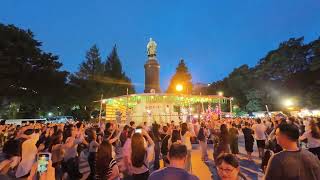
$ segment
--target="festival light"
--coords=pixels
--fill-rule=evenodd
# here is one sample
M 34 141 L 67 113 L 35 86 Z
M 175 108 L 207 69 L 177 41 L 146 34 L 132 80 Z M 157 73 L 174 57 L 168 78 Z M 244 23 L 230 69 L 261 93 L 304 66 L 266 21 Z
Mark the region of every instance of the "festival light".
M 214 96 L 210 96 L 192 95 L 185 95 L 179 94 L 181 95 L 168 94 L 164 94 L 166 95 L 132 95 L 125 100 L 124 99 L 123 97 L 118 97 L 106 99 L 104 99 L 107 106 L 115 106 L 113 105 L 122 106 L 126 106 L 128 102 L 128 104 L 134 106 L 140 103 L 141 102 L 164 103 L 174 103 L 182 105 L 187 105 L 197 103 L 219 103 L 219 101 L 223 104 L 227 103 L 227 98 Z
M 221 91 L 219 91 L 218 94 L 218 96 L 223 96 L 223 92 Z
M 181 92 L 183 90 L 183 86 L 181 84 L 177 84 L 176 87 L 176 91 Z
M 286 99 L 286 101 L 285 99 L 283 103 L 284 105 L 284 106 L 288 107 L 288 108 L 294 105 L 293 101 L 290 99 Z

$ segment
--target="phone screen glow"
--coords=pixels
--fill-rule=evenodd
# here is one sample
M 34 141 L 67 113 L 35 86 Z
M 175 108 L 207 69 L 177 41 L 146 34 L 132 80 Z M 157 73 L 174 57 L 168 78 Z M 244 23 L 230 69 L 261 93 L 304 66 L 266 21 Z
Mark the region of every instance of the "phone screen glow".
M 40 174 L 46 172 L 47 170 L 48 165 L 50 158 L 49 154 L 39 154 L 38 157 L 38 167 L 37 169 Z

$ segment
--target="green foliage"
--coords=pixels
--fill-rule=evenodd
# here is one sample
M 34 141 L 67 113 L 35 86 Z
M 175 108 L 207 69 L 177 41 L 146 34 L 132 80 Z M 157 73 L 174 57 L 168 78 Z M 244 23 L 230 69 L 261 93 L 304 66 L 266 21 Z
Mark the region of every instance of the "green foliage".
M 116 45 L 115 45 L 112 50 L 105 63 L 105 72 L 104 70 L 105 75 L 116 78 L 121 79 L 125 77 L 125 75 L 122 69 L 122 65 L 120 61 L 120 59 L 117 52 L 117 48 Z
M 19 105 L 20 110 L 16 116 L 23 117 L 39 117 L 38 110 L 41 109 L 49 109 L 59 104 L 65 103 L 66 98 L 63 97 L 66 87 L 66 83 L 68 72 L 58 70 L 62 65 L 59 61 L 58 56 L 52 54 L 41 50 L 42 43 L 34 39 L 33 33 L 29 30 L 20 29 L 12 25 L 6 25 L 0 24 L 0 80 L 1 108 L 5 109 L 13 103 Z
M 239 116 L 243 116 L 247 113 L 240 108 L 234 108 L 233 110 L 233 114 L 236 116 L 241 117 Z
M 176 93 L 191 94 L 192 90 L 192 77 L 188 70 L 188 69 L 183 59 L 181 59 L 179 63 L 177 69 L 176 67 L 176 72 L 171 79 L 169 86 L 167 90 L 167 93 Z M 181 92 L 177 92 L 176 89 L 176 85 L 177 85 L 180 84 L 183 86 L 183 90 Z
M 95 45 L 94 44 L 86 54 L 85 61 L 81 63 L 79 71 L 77 74 L 77 76 L 83 79 L 94 79 L 98 76 L 100 76 L 103 74 L 104 70 L 103 64 L 101 60 L 100 53 L 98 47 Z
M 80 65 L 78 72 L 69 76 L 68 72 L 58 70 L 62 65 L 59 61 L 59 57 L 48 52 L 44 52 L 41 48 L 42 43 L 34 39 L 33 33 L 29 30 L 24 30 L 12 25 L 6 25 L 0 24 L 0 102 L 1 108 L 0 115 L 4 118 L 36 118 L 42 116 L 46 116 L 48 112 L 54 112 L 55 115 L 73 115 L 82 119 L 86 119 L 90 118 L 90 114 L 99 103 L 94 103 L 95 100 L 99 100 L 102 94 L 106 97 L 118 96 L 126 94 L 128 87 L 130 93 L 134 93 L 134 89 L 129 78 L 123 72 L 120 60 L 118 56 L 116 47 L 115 46 L 105 62 L 102 61 L 98 47 L 94 44 L 86 54 L 85 59 Z M 75 105 L 80 107 L 78 109 L 70 110 Z
M 311 42 L 309 46 L 310 46 L 309 52 L 310 54 L 309 53 L 310 59 L 309 57 L 310 65 L 310 70 L 312 71 L 316 71 L 320 69 L 320 38 L 316 40 L 312 42 Z
M 251 90 L 247 92 L 246 97 L 248 101 L 247 105 L 246 106 L 246 110 L 249 112 L 262 111 L 263 109 L 262 99 L 263 97 L 263 92 L 256 90 Z
M 74 75 L 70 75 L 70 83 L 72 86 L 72 94 L 74 103 L 80 106 L 79 109 L 73 110 L 72 113 L 74 116 L 83 119 L 89 118 L 88 114 L 89 115 L 98 108 L 100 104 L 93 101 L 99 100 L 102 94 L 104 98 L 105 98 L 123 95 L 127 94 L 127 88 L 129 93 L 134 93 L 134 89 L 130 79 L 126 76 L 122 69 L 121 61 L 118 55 L 116 46 L 114 46 L 111 52 L 107 58 L 105 62 L 101 61 L 100 55 L 98 47 L 95 45 L 87 52 L 85 61 L 80 65 L 79 71 Z
M 308 51 L 307 47 L 303 45 L 303 37 L 296 39 L 292 38 L 285 42 L 281 43 L 278 49 L 269 52 L 265 58 L 261 59 L 257 66 L 255 68 L 255 76 L 263 80 L 280 81 L 284 81 L 292 74 L 306 70 L 308 68 L 308 64 L 306 56 Z
M 299 38 L 292 38 L 280 44 L 278 48 L 269 52 L 265 57 L 261 59 L 257 65 L 250 69 L 247 65 L 243 65 L 238 68 L 235 68 L 226 78 L 221 81 L 214 82 L 207 90 L 207 94 L 217 94 L 218 91 L 223 91 L 225 96 L 230 96 L 234 97 L 234 103 L 238 105 L 247 111 L 256 111 L 265 110 L 264 105 L 268 105 L 270 110 L 279 110 L 283 109 L 283 105 L 281 103 L 285 97 L 294 97 L 299 100 L 298 107 L 319 108 L 320 104 L 320 79 L 320 38 L 307 44 L 303 43 L 303 37 Z
M 117 52 L 117 48 L 115 45 L 107 58 L 105 64 L 105 69 L 104 74 L 106 78 L 106 80 L 110 82 L 111 86 L 110 87 L 110 93 L 109 97 L 121 95 L 125 95 L 128 88 L 128 93 L 134 93 L 135 91 L 133 86 L 129 77 L 127 77 L 125 73 L 122 69 L 122 65 L 119 57 Z

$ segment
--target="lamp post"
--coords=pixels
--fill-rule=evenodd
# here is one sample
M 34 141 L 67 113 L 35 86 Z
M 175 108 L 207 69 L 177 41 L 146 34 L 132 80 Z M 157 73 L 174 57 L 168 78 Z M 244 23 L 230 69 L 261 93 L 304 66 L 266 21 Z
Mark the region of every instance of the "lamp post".
M 184 94 L 182 92 L 184 88 L 182 84 L 177 84 L 176 87 L 176 91 L 179 92 L 179 95 Z
M 232 104 L 233 98 L 232 96 L 230 99 L 230 116 L 232 116 L 233 108 Z
M 102 106 L 104 102 L 103 99 L 103 94 L 101 94 L 100 106 L 99 117 L 99 126 L 100 128 L 101 120 Z
M 126 121 L 128 125 L 129 121 L 128 122 L 129 118 L 128 115 L 129 117 L 128 104 L 128 99 L 129 91 L 127 87 L 126 92 Z
M 177 92 L 182 92 L 184 88 L 182 84 L 177 84 L 175 88 Z M 171 119 L 171 113 L 170 115 L 170 121 Z M 180 112 L 178 116 L 180 117 Z M 179 113 L 181 110 L 180 108 L 180 110 Z
M 223 92 L 221 91 L 218 92 L 219 100 L 219 117 L 220 121 L 222 118 L 222 114 L 221 111 L 222 113 L 221 108 L 221 97 L 223 97 Z

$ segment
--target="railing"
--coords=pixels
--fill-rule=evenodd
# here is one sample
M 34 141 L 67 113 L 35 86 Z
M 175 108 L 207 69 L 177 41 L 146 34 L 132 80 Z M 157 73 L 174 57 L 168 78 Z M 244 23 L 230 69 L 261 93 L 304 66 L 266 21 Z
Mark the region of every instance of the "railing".
M 33 122 L 42 121 L 46 121 L 46 119 L 7 119 L 6 121 L 5 119 L 5 124 L 16 124 L 21 125 L 23 121 L 24 122 Z

